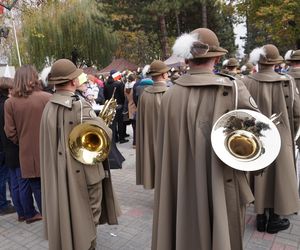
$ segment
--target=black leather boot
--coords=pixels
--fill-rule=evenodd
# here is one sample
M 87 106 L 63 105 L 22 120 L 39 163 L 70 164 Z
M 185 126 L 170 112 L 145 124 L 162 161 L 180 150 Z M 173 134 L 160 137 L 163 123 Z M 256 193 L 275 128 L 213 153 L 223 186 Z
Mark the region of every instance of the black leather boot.
M 267 217 L 266 214 L 257 214 L 256 221 L 256 225 L 257 231 L 261 232 L 265 232 L 266 230 Z
M 267 227 L 267 233 L 272 234 L 278 233 L 280 231 L 285 230 L 289 228 L 290 224 L 289 220 L 285 218 L 280 218 L 280 216 L 276 214 L 275 214 L 273 209 L 270 209 L 269 212 L 269 219 Z

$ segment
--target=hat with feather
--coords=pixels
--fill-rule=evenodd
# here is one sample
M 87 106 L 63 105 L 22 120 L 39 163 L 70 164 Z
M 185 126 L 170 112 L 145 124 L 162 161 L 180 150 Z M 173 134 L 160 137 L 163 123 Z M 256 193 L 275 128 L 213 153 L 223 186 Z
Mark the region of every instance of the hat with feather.
M 238 67 L 239 65 L 239 63 L 237 59 L 235 58 L 230 58 L 226 60 L 224 60 L 222 65 L 225 67 Z
M 186 33 L 177 38 L 172 49 L 173 50 L 173 54 L 186 59 L 203 58 L 216 57 L 220 56 L 225 55 L 228 51 L 220 46 L 218 38 L 214 32 L 209 29 L 205 28 L 198 28 L 190 33 Z
M 289 62 L 292 61 L 300 61 L 300 50 L 290 50 L 286 52 L 285 57 L 284 56 L 285 61 Z
M 275 65 L 280 63 L 283 62 L 283 57 L 281 56 L 280 55 L 278 50 L 277 47 L 271 44 L 267 44 L 259 48 L 256 48 L 250 53 L 249 62 L 255 65 L 257 64 L 270 65 Z

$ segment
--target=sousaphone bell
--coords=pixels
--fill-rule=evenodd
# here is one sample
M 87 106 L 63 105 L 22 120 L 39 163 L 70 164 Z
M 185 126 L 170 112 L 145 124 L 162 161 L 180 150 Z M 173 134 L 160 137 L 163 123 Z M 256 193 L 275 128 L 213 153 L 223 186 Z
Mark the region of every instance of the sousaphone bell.
M 279 153 L 281 145 L 281 137 L 275 124 L 277 121 L 278 116 L 272 116 L 270 119 L 261 113 L 255 111 L 243 109 L 237 109 L 229 112 L 220 117 L 213 126 L 211 134 L 211 141 L 213 149 L 217 156 L 227 165 L 235 169 L 245 171 L 254 171 L 262 169 L 270 165 L 275 160 Z

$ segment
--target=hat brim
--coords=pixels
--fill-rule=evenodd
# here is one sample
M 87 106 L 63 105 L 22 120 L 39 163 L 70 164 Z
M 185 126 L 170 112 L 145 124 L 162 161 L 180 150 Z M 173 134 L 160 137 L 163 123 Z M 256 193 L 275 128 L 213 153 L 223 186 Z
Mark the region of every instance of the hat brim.
M 156 72 L 152 71 L 151 73 L 151 70 L 148 74 L 152 76 L 157 76 L 168 72 L 169 70 L 170 72 L 170 68 L 169 67 L 165 67 L 167 68 L 162 69 L 159 71 L 154 71 Z
M 48 83 L 55 85 L 66 83 L 77 78 L 78 77 L 83 73 L 83 70 L 81 69 L 76 69 L 76 70 L 67 76 L 61 77 L 53 77 L 48 79 Z
M 300 61 L 300 57 L 294 57 L 296 58 L 291 58 L 284 61 Z
M 210 51 L 203 55 L 199 55 L 195 57 L 192 58 L 204 58 L 217 57 L 222 56 L 226 54 L 227 54 L 227 50 L 224 49 L 224 51 Z

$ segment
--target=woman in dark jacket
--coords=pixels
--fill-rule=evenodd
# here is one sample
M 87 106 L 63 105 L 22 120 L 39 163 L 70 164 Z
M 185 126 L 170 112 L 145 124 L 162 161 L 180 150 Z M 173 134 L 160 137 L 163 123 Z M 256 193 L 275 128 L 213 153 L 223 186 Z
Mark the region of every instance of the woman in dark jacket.
M 1 145 L 4 157 L 4 162 L 3 166 L 8 168 L 11 186 L 11 194 L 13 203 L 17 212 L 19 221 L 23 221 L 25 217 L 24 218 L 24 213 L 22 205 L 22 201 L 20 197 L 19 188 L 19 181 L 21 174 L 20 174 L 19 151 L 19 147 L 15 144 L 8 140 L 5 134 L 4 129 L 4 104 L 9 95 L 9 91 L 13 88 L 13 79 L 4 77 L 0 77 L 0 133 Z

